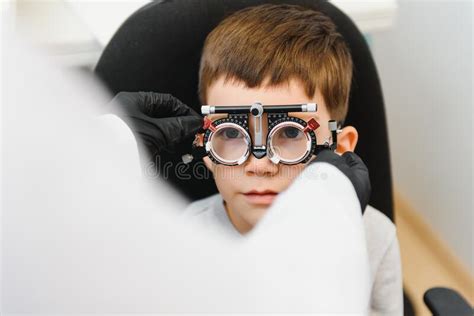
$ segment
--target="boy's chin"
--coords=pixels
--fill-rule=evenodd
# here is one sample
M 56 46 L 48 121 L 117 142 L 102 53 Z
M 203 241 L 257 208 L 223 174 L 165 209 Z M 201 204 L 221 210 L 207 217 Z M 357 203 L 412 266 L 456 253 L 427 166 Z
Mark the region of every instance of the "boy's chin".
M 262 217 L 266 214 L 270 206 L 271 205 L 249 205 L 243 212 L 242 217 L 244 217 L 246 221 L 247 222 L 253 226 L 257 224 Z

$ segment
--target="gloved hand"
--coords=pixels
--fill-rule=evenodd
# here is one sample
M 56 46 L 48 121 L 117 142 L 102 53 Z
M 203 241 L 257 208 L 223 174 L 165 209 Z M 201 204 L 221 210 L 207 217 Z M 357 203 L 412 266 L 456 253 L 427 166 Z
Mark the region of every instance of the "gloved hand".
M 341 155 L 339 155 L 330 150 L 323 150 L 309 163 L 321 162 L 325 162 L 334 166 L 347 176 L 353 185 L 357 194 L 360 204 L 362 212 L 363 213 L 369 201 L 371 193 L 371 186 L 369 176 L 369 172 L 365 164 L 357 154 L 348 151 Z
M 176 98 L 169 94 L 149 92 L 119 92 L 110 103 L 112 113 L 116 114 L 124 120 L 131 129 L 137 139 L 137 142 L 143 143 L 150 151 L 151 156 L 164 150 L 169 152 L 173 152 L 176 146 L 182 141 L 187 138 L 195 135 L 202 125 L 203 119 L 199 114 Z

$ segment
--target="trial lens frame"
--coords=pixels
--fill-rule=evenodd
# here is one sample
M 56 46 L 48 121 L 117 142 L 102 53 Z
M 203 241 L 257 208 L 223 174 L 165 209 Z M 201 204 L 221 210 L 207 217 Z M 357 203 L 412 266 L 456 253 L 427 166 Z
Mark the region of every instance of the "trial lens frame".
M 330 120 L 328 125 L 331 133 L 332 142 L 327 141 L 319 146 L 316 142 L 316 137 L 314 131 L 320 126 L 316 120 L 312 118 L 307 122 L 299 118 L 287 115 L 291 112 L 317 112 L 317 104 L 313 103 L 299 104 L 275 105 L 263 105 L 259 102 L 256 102 L 251 105 L 219 106 L 203 105 L 200 112 L 205 115 L 203 127 L 199 132 L 193 145 L 193 152 L 182 156 L 183 163 L 189 163 L 195 159 L 207 156 L 216 163 L 224 163 L 215 158 L 209 150 L 208 142 L 209 138 L 216 130 L 218 125 L 226 123 L 233 123 L 243 127 L 250 136 L 248 123 L 251 119 L 253 123 L 253 132 L 251 153 L 258 159 L 260 159 L 267 155 L 267 138 L 263 133 L 263 114 L 267 112 L 268 128 L 268 135 L 270 135 L 273 128 L 284 122 L 294 122 L 303 126 L 304 130 L 311 137 L 311 143 L 308 155 L 295 163 L 303 163 L 309 160 L 312 155 L 316 155 L 323 150 L 330 150 L 334 151 L 337 147 L 337 133 L 339 132 L 336 120 Z M 212 114 L 227 114 L 228 117 L 211 121 L 207 116 Z M 247 159 L 249 152 L 245 158 L 234 165 L 240 164 Z M 200 146 L 196 143 L 200 141 L 204 142 L 204 146 Z M 199 134 L 204 134 L 204 137 L 199 138 Z M 269 157 L 274 163 L 278 162 Z

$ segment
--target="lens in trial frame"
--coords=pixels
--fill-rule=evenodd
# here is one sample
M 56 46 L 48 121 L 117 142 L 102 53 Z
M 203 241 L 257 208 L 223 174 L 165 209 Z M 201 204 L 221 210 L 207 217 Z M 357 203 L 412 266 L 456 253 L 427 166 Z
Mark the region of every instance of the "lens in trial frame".
M 246 160 L 249 154 L 250 142 L 250 138 L 245 129 L 238 125 L 233 123 L 222 123 L 217 126 L 217 130 L 211 134 L 206 149 L 211 152 L 212 156 L 218 161 L 223 164 L 230 165 L 240 165 Z
M 268 155 L 271 161 L 275 163 L 297 164 L 305 159 L 311 151 L 311 139 L 308 134 L 303 131 L 304 127 L 298 123 L 292 122 L 283 122 L 274 127 L 268 135 Z

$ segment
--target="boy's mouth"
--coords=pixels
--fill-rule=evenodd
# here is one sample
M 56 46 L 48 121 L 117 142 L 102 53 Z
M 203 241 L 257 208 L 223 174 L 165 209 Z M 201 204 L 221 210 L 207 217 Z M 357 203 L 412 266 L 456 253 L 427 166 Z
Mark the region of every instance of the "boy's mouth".
M 252 190 L 242 194 L 244 195 L 244 196 L 249 203 L 253 204 L 270 205 L 279 193 L 271 190 L 267 190 L 263 191 Z

